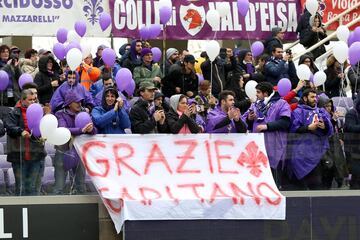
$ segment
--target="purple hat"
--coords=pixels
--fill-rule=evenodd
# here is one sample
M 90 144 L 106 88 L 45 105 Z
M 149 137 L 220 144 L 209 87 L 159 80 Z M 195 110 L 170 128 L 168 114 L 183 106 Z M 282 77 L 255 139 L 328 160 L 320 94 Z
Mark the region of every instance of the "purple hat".
M 64 102 L 63 107 L 66 107 L 70 105 L 71 103 L 76 102 L 81 102 L 83 99 L 83 97 L 78 94 L 75 90 L 70 90 L 70 92 L 69 90 L 65 96 L 65 98 Z
M 152 55 L 152 53 L 151 49 L 147 48 L 143 48 L 141 52 L 141 57 L 143 57 L 147 54 L 151 53 Z

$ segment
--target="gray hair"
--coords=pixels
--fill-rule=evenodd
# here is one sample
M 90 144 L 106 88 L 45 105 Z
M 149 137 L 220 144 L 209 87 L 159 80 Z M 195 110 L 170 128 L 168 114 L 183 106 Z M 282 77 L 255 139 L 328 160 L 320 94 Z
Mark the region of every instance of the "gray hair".
M 21 96 L 21 100 L 23 100 L 28 99 L 26 98 L 30 95 L 33 95 L 34 93 L 29 89 L 24 89 L 23 91 L 22 89 Z

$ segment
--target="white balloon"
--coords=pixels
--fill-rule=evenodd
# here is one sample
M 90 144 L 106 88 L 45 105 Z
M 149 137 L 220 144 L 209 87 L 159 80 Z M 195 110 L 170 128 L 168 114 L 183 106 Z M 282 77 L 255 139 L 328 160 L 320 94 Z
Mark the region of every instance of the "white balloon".
M 61 128 L 58 128 L 49 135 L 47 139 L 48 142 L 54 145 L 62 145 L 66 143 L 70 140 L 71 136 L 69 129 L 63 127 L 59 127 Z
M 230 6 L 228 2 L 219 2 L 219 4 L 217 8 L 218 11 L 221 18 L 228 16 L 230 13 Z
M 349 49 L 346 43 L 342 41 L 339 41 L 334 44 L 333 52 L 334 56 L 339 63 L 343 64 L 348 58 L 348 51 Z
M 172 9 L 172 1 L 170 0 L 160 0 L 159 3 L 159 9 L 161 9 L 163 7 L 168 7 Z
M 70 69 L 74 71 L 81 63 L 83 58 L 82 54 L 80 50 L 76 48 L 73 48 L 69 50 L 66 56 L 66 59 L 68 64 L 70 68 Z
M 319 4 L 317 0 L 307 0 L 305 4 L 306 8 L 310 13 L 311 15 L 315 15 L 315 14 L 317 11 L 319 7 Z
M 247 82 L 245 86 L 245 92 L 248 97 L 253 101 L 255 101 L 257 97 L 256 96 L 256 87 L 258 83 L 255 81 L 253 80 L 251 80 Z
M 92 45 L 89 43 L 84 41 L 80 43 L 82 53 L 83 59 L 90 55 L 92 49 Z
M 219 31 L 220 29 L 220 15 L 218 11 L 213 9 L 211 10 L 209 10 L 206 15 L 206 19 L 208 23 L 212 28 L 213 31 Z
M 210 40 L 212 41 L 207 42 L 206 47 L 206 52 L 211 62 L 214 61 L 219 54 L 220 50 L 220 46 L 218 42 L 214 40 Z
M 69 30 L 67 36 L 67 41 L 70 43 L 74 41 L 76 42 L 80 42 L 81 38 L 76 32 L 75 30 Z
M 40 127 L 39 125 L 41 135 L 43 138 L 47 138 L 50 135 L 57 129 L 58 125 L 58 121 L 56 117 L 54 115 L 50 114 L 46 114 L 41 120 L 40 123 Z
M 300 80 L 310 80 L 311 73 L 310 69 L 307 65 L 303 64 L 302 64 L 298 66 L 297 71 L 297 75 Z
M 337 36 L 340 41 L 342 41 L 347 42 L 348 40 L 349 34 L 350 36 L 350 32 L 348 28 L 349 27 L 347 27 L 343 25 L 342 25 L 338 27 L 336 31 Z
M 316 87 L 320 86 L 324 84 L 327 78 L 326 74 L 324 73 L 326 72 L 320 71 L 319 71 L 315 73 L 314 76 L 313 80 L 315 87 Z

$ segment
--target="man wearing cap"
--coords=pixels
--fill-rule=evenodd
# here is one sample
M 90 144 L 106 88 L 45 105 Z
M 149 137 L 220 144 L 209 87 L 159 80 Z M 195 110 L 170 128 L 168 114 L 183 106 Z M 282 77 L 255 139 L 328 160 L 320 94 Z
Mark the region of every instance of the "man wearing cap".
M 140 66 L 135 67 L 134 71 L 133 72 L 133 77 L 137 86 L 138 86 L 143 82 L 149 82 L 154 83 L 155 86 L 159 88 L 161 83 L 162 73 L 159 66 L 157 64 L 153 64 L 153 55 L 151 49 L 147 48 L 143 48 L 141 52 L 142 61 L 142 65 Z
M 159 110 L 151 111 L 152 107 L 150 106 L 154 99 L 154 92 L 156 89 L 152 82 L 142 82 L 140 85 L 140 97 L 139 99 L 130 110 L 130 116 L 132 133 L 144 134 L 153 133 L 166 133 L 166 129 L 165 116 L 164 110 Z
M 102 57 L 102 53 L 105 48 L 107 48 L 106 46 L 102 44 L 103 45 L 98 46 L 96 54 L 96 56 L 93 60 L 93 66 L 99 68 L 103 66 L 104 64 Z
M 275 45 L 280 47 L 283 48 L 283 46 L 282 42 L 284 38 L 285 34 L 285 31 L 281 29 L 283 28 L 278 27 L 274 27 L 273 29 L 272 27 L 272 35 L 265 41 L 264 45 L 265 49 L 265 53 L 271 55 L 273 48 Z
M 180 58 L 178 50 L 174 48 L 169 48 L 166 52 L 166 54 L 165 69 L 163 63 L 161 66 L 161 70 L 164 71 L 164 76 L 168 74 L 169 72 L 170 67 L 174 64 L 179 61 Z
M 133 40 L 131 44 L 130 50 L 127 55 L 127 56 L 124 60 L 121 67 L 127 68 L 133 73 L 135 67 L 143 65 L 142 64 L 141 56 L 142 48 L 143 48 L 141 40 Z
M 175 64 L 170 67 L 169 74 L 163 80 L 163 92 L 166 97 L 170 97 L 175 94 L 182 94 L 188 97 L 193 98 L 198 94 L 198 76 L 196 75 L 194 66 L 196 61 L 193 55 L 185 55 L 182 65 Z

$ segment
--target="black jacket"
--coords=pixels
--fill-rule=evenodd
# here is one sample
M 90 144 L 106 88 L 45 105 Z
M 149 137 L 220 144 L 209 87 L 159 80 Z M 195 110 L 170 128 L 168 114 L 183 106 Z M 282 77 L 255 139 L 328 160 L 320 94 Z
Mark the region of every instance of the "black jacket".
M 349 73 L 348 71 L 348 76 L 351 86 L 351 88 L 353 96 L 354 96 L 354 93 L 359 91 L 360 87 L 360 62 L 358 62 L 354 67 L 350 68 Z
M 132 133 L 143 134 L 154 133 L 158 132 L 161 133 L 165 133 L 166 131 L 166 124 L 161 125 L 155 121 L 154 117 L 149 115 L 148 108 L 149 103 L 141 98 L 139 98 L 139 99 L 130 110 L 130 117 Z
M 21 91 L 18 82 L 18 80 L 21 74 L 20 68 L 17 66 L 16 68 L 15 66 L 11 64 L 7 64 L 1 61 L 0 62 L 0 70 L 1 70 L 5 71 L 8 75 L 9 77 L 9 81 L 13 82 L 12 83 L 14 100 L 16 103 L 20 98 L 20 93 Z M 13 105 L 10 105 L 7 95 L 7 90 L 5 90 L 1 95 L 0 93 L 1 100 L 0 102 L 5 106 L 13 107 Z
M 198 93 L 198 76 L 193 72 L 189 74 L 184 73 L 184 71 L 182 67 L 178 64 L 174 64 L 170 67 L 168 75 L 163 78 L 162 81 L 163 88 L 162 89 L 163 94 L 167 97 L 170 97 L 175 94 L 181 94 L 186 95 L 187 92 L 190 91 L 194 93 L 193 97 L 195 97 Z M 176 93 L 175 88 L 178 87 L 181 89 L 180 93 Z
M 45 56 L 40 58 L 38 65 L 39 65 L 39 71 L 35 76 L 34 81 L 38 86 L 38 95 L 39 101 L 41 104 L 45 104 L 50 102 L 51 98 L 57 87 L 52 87 L 51 82 L 57 80 L 59 81 L 59 87 L 61 84 L 59 74 L 60 67 L 59 66 L 56 62 L 53 57 L 49 56 Z M 47 69 L 47 63 L 50 59 L 53 63 L 53 70 L 52 68 L 53 73 L 48 72 Z
M 189 117 L 184 114 L 180 117 L 179 116 L 177 112 L 176 113 L 173 109 L 169 109 L 171 110 L 166 114 L 166 119 L 168 127 L 169 133 L 177 134 L 186 123 L 192 133 L 199 133 L 200 129 L 198 125 L 196 124 L 195 120 L 191 117 Z
M 24 121 L 21 113 L 21 109 L 18 107 L 14 107 L 14 109 L 10 112 L 8 116 L 5 120 L 5 126 L 7 130 L 7 161 L 16 163 L 20 163 L 20 154 L 22 155 L 21 157 L 24 161 L 25 155 L 25 150 L 24 152 L 25 143 L 25 139 L 21 135 L 24 130 Z M 31 136 L 30 141 L 30 148 L 31 160 L 34 161 L 44 160 L 46 153 L 44 148 L 44 144 L 37 139 Z
M 341 82 L 341 78 L 338 77 L 337 75 L 338 75 L 337 71 L 333 69 L 333 67 L 329 68 L 324 71 L 326 74 L 327 78 L 325 82 L 325 90 L 326 95 L 330 98 L 340 96 Z M 346 84 L 346 81 L 344 81 L 344 84 Z

